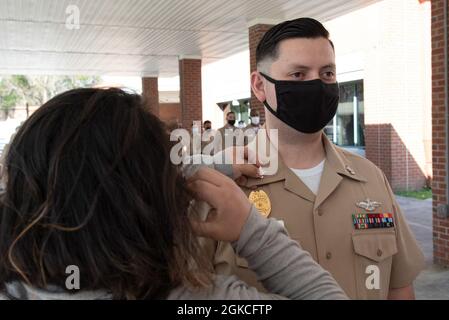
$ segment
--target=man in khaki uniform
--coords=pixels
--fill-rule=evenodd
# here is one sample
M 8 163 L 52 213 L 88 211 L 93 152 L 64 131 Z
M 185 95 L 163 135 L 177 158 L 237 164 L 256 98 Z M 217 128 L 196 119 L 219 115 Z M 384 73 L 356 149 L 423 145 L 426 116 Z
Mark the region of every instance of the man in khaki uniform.
M 226 114 L 226 119 L 227 123 L 222 127 L 218 129 L 215 135 L 213 140 L 214 146 L 214 153 L 217 153 L 227 148 L 238 145 L 243 145 L 243 140 L 240 143 L 239 139 L 243 139 L 243 135 L 241 129 L 235 126 L 235 114 L 232 110 Z M 226 145 L 227 142 L 230 145 Z
M 246 145 L 254 139 L 257 134 L 258 130 L 261 128 L 260 121 L 260 116 L 259 111 L 255 109 L 251 109 L 250 113 L 250 117 L 251 123 L 246 126 L 243 131 L 244 135 L 244 144 Z
M 331 273 L 350 298 L 357 299 L 414 299 L 413 281 L 425 265 L 423 255 L 410 230 L 382 171 L 369 161 L 333 145 L 321 131 L 334 116 L 338 105 L 338 86 L 336 82 L 335 59 L 333 45 L 328 38 L 328 31 L 317 21 L 306 17 L 279 24 L 267 32 L 258 46 L 256 56 L 258 70 L 251 74 L 252 89 L 257 98 L 265 104 L 267 134 L 270 139 L 270 129 L 278 129 L 278 145 L 279 165 L 276 174 L 259 179 L 249 179 L 243 189 L 265 215 L 277 219 L 284 225 L 291 237 L 299 242 L 321 266 Z M 247 267 L 246 261 L 235 255 L 229 244 L 219 243 L 215 258 L 216 271 L 224 273 L 234 273 L 250 284 L 260 287 L 255 276 Z M 276 264 L 288 264 L 290 261 L 272 261 Z
M 203 123 L 203 128 L 201 140 L 201 153 L 203 154 L 212 155 L 213 148 L 212 147 L 210 152 L 208 147 L 208 149 L 205 148 L 209 145 L 213 146 L 214 141 L 215 132 L 212 128 L 212 124 L 210 120 L 205 120 Z

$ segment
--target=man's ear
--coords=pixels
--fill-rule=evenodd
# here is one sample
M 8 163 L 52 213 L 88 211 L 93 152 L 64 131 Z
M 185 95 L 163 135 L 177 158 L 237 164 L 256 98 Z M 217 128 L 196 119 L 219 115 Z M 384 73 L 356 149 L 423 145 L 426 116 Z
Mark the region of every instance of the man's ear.
M 266 100 L 266 96 L 263 82 L 262 77 L 258 71 L 253 71 L 251 74 L 250 78 L 251 82 L 251 88 L 253 92 L 256 97 L 260 102 L 264 102 Z

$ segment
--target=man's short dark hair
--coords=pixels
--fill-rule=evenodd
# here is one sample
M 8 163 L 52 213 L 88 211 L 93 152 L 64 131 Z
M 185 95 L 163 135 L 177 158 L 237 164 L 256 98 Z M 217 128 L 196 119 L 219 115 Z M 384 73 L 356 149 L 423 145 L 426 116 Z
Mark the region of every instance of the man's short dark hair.
M 250 116 L 260 116 L 260 114 L 258 110 L 253 108 L 253 109 L 250 110 Z
M 227 113 L 226 116 L 226 117 L 231 114 L 234 114 L 235 116 L 235 112 L 233 111 L 231 111 Z
M 205 120 L 203 123 L 203 125 L 210 124 L 211 124 L 211 121 L 209 120 Z
M 329 33 L 321 23 L 315 19 L 302 17 L 304 18 L 300 18 L 286 21 L 276 25 L 267 31 L 258 44 L 256 51 L 256 63 L 258 64 L 267 58 L 276 59 L 278 56 L 278 51 L 279 43 L 283 40 L 294 38 L 323 38 L 328 39 L 333 49 L 334 47 L 332 42 L 329 38 Z

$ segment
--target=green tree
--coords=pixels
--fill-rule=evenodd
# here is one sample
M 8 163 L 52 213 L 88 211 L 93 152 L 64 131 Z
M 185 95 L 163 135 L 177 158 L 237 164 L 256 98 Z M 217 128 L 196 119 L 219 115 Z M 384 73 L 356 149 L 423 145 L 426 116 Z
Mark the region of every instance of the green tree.
M 5 81 L 3 78 L 0 82 L 0 107 L 4 114 L 4 117 L 7 118 L 12 109 L 16 106 L 20 99 L 19 95 L 15 91 L 10 88 L 4 83 Z
M 101 78 L 97 76 L 60 76 L 38 75 L 34 76 L 18 75 L 4 76 L 0 82 L 0 109 L 6 117 L 17 105 L 35 105 L 39 106 L 58 94 L 68 90 L 80 87 L 90 87 L 100 83 Z

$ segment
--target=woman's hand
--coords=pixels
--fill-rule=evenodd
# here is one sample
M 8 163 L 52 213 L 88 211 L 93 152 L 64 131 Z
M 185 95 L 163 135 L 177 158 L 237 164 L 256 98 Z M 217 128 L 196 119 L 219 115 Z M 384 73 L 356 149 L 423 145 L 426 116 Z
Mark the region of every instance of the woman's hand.
M 216 159 L 220 159 L 226 163 L 232 163 L 233 173 L 233 178 L 235 182 L 239 185 L 245 185 L 248 177 L 253 178 L 261 178 L 262 176 L 260 173 L 260 163 L 253 151 L 249 150 L 248 147 L 239 146 L 235 146 L 226 149 L 222 151 L 215 155 Z
M 212 208 L 205 221 L 200 221 L 192 218 L 191 223 L 196 233 L 200 236 L 211 238 L 220 241 L 235 241 L 239 239 L 241 231 L 250 213 L 251 205 L 243 191 L 229 178 L 212 169 L 206 168 L 202 168 L 188 180 L 188 187 L 196 199 L 207 202 Z

